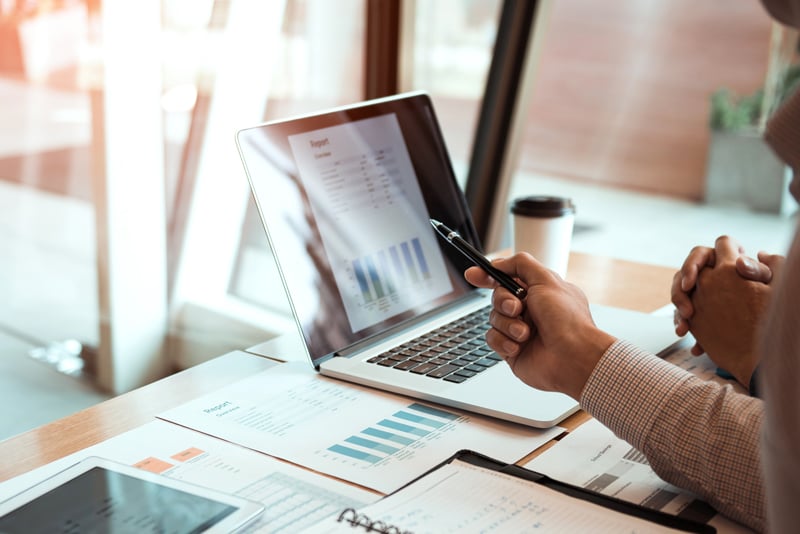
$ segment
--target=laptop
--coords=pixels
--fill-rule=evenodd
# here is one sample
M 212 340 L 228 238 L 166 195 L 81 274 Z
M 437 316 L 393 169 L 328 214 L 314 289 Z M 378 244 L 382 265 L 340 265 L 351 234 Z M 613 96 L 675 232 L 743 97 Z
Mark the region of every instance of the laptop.
M 236 133 L 238 149 L 310 362 L 323 375 L 535 427 L 548 429 L 579 409 L 576 401 L 565 395 L 531 388 L 515 377 L 506 364 L 484 344 L 491 292 L 470 286 L 462 277 L 468 260 L 438 237 L 428 220 L 437 218 L 480 249 L 464 194 L 459 188 L 429 95 L 417 91 L 245 128 Z M 594 320 L 608 331 L 656 353 L 676 340 L 670 321 L 614 308 L 593 307 Z

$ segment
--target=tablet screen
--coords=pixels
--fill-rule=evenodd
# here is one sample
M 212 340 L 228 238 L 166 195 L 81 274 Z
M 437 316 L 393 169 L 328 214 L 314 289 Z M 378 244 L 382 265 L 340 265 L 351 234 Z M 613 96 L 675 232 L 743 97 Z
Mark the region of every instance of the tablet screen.
M 93 532 L 114 533 L 192 533 L 205 531 L 237 511 L 237 507 L 231 505 L 100 467 L 94 467 L 0 518 L 0 533 L 62 532 L 67 534 Z

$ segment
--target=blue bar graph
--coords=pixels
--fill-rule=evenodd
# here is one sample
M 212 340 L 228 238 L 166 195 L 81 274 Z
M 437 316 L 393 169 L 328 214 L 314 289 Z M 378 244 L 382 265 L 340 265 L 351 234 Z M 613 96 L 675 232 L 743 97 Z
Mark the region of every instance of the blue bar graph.
M 375 463 L 381 460 L 382 458 L 365 452 L 340 445 L 335 445 L 328 448 L 328 450 L 359 460 L 366 461 L 370 463 Z
M 402 292 L 403 288 L 413 284 L 418 284 L 432 278 L 432 274 L 419 238 L 413 238 L 409 240 L 399 243 L 352 260 L 353 275 L 364 304 L 369 304 L 387 297 L 392 297 Z
M 376 292 L 377 299 L 383 298 L 385 294 L 382 285 L 378 272 L 373 261 L 371 257 L 367 256 L 365 260 L 370 279 Z
M 362 266 L 360 261 L 357 259 L 352 262 L 353 264 L 354 272 L 360 289 L 365 302 L 370 302 L 372 298 L 371 292 Z
M 371 449 L 388 454 L 392 454 L 396 453 L 400 449 L 393 447 L 374 441 L 370 440 L 357 436 L 351 436 L 344 441 L 367 448 Z
M 399 411 L 394 414 L 393 413 L 394 417 L 434 428 L 440 428 L 446 424 L 446 423 L 429 418 L 404 411 Z
M 396 246 L 392 245 L 389 249 L 389 253 L 391 257 L 392 261 L 397 277 L 397 279 L 401 282 L 405 280 L 405 272 L 402 265 L 400 258 L 399 253 Z
M 328 448 L 327 450 L 356 460 L 374 464 L 399 452 L 428 436 L 460 417 L 459 415 L 418 403 L 413 403 L 392 414 L 391 418 L 386 418 L 362 430 L 356 434 L 348 437 L 341 442 Z
M 427 414 L 432 415 L 449 420 L 454 420 L 459 418 L 460 416 L 456 414 L 442 410 L 418 403 L 415 403 L 408 406 L 408 408 L 413 410 L 422 412 Z
M 415 435 L 422 437 L 428 435 L 431 431 L 424 429 L 404 424 L 392 420 L 386 419 L 379 422 L 378 425 L 381 426 Z
M 363 430 L 362 433 L 366 435 L 377 437 L 385 440 L 394 442 L 403 445 L 408 445 L 412 444 L 416 440 L 402 436 L 392 433 L 370 427 Z
M 432 276 L 428 267 L 427 262 L 424 256 L 422 247 L 420 242 L 418 238 L 413 238 L 412 243 L 422 274 L 425 279 L 428 279 Z
M 407 271 L 411 277 L 414 282 L 419 282 L 419 279 L 414 263 L 408 243 L 409 242 L 404 242 L 400 244 L 400 245 L 403 256 L 406 266 Z
M 379 262 L 386 288 L 389 294 L 395 293 L 395 285 L 393 279 L 393 275 L 389 263 L 388 257 L 385 251 L 381 250 L 378 254 Z

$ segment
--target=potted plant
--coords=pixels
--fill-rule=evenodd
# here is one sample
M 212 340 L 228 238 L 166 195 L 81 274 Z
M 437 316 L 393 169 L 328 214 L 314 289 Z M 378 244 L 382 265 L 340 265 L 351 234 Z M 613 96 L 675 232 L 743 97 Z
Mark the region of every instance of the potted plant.
M 782 39 L 776 39 L 774 33 L 769 67 L 764 87 L 749 95 L 739 96 L 724 88 L 712 93 L 710 118 L 711 138 L 707 165 L 705 199 L 708 203 L 741 205 L 754 210 L 787 215 L 794 213 L 798 206 L 788 192 L 788 184 L 792 177 L 791 170 L 777 158 L 762 137 L 764 127 L 770 115 L 800 84 L 800 64 L 791 64 L 797 44 L 797 33 L 789 31 L 782 27 L 775 27 L 772 32 L 779 31 Z

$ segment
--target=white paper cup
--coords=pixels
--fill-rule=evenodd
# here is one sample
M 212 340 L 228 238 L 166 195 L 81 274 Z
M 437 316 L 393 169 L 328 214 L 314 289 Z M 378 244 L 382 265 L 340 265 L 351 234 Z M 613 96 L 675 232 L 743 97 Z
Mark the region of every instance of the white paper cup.
M 563 277 L 566 277 L 575 213 L 575 207 L 570 198 L 542 196 L 529 196 L 513 200 L 510 210 L 512 216 L 513 246 L 515 252 L 528 252 L 543 264 Z

